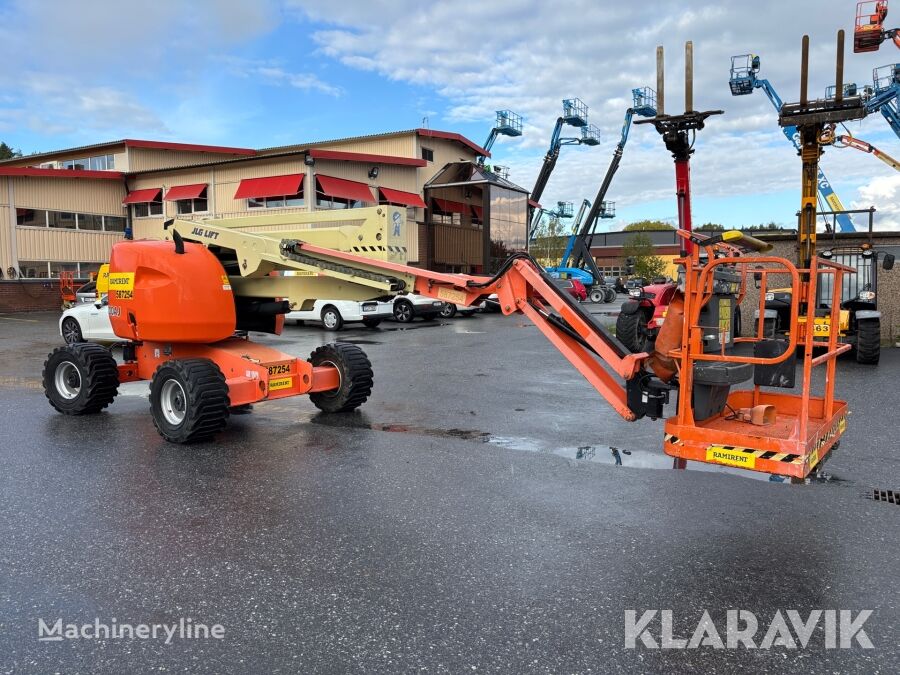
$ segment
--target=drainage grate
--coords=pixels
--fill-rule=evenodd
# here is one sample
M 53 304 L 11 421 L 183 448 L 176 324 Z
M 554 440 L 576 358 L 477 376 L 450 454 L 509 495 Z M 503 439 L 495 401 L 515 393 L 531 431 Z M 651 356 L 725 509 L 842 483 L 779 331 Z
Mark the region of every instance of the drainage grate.
M 884 490 L 876 488 L 873 488 L 872 493 L 865 495 L 871 500 L 885 502 L 896 505 L 900 505 L 900 491 L 892 490 Z

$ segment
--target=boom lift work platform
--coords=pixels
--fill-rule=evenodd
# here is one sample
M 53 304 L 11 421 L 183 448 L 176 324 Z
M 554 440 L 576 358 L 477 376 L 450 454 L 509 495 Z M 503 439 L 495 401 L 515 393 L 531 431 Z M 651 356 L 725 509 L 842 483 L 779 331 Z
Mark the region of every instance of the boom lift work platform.
M 841 349 L 831 336 L 827 350 L 814 361 L 830 369 L 823 396 L 813 396 L 809 385 L 813 359 L 807 359 L 800 394 L 771 391 L 783 375 L 798 344 L 811 353 L 813 341 L 793 331 L 788 342 L 763 338 L 761 321 L 755 337 L 734 338 L 727 313 L 733 305 L 734 282 L 722 283 L 724 268 L 733 280 L 757 265 L 770 265 L 761 275 L 763 298 L 767 274 L 782 272 L 792 279 L 794 322 L 820 274 L 832 274 L 837 288 L 845 267 L 814 258 L 811 270 L 800 270 L 784 259 L 761 255 L 770 245 L 740 232 L 725 232 L 711 239 L 679 229 L 685 243 L 683 300 L 670 311 L 654 353 L 630 353 L 605 327 L 566 294 L 527 253 L 512 254 L 493 277 L 442 273 L 406 266 L 404 249 L 405 211 L 388 205 L 353 212 L 250 216 L 244 219 L 168 220 L 165 241 L 124 241 L 114 245 L 109 272 L 109 311 L 114 333 L 126 339 L 123 363 L 117 363 L 105 348 L 88 344 L 65 345 L 51 352 L 43 368 L 43 385 L 51 406 L 67 415 L 97 413 L 113 402 L 120 382 L 149 380 L 153 424 L 165 439 L 179 443 L 208 439 L 225 428 L 231 408 L 305 394 L 325 413 L 349 412 L 364 404 L 373 387 L 373 368 L 357 345 L 338 343 L 321 346 L 307 360 L 251 341 L 248 330 L 279 333 L 286 312 L 325 296 L 360 300 L 407 291 L 469 306 L 495 293 L 503 315 L 525 315 L 625 421 L 662 418 L 671 393 L 677 392 L 677 413 L 665 422 L 665 452 L 680 458 L 803 478 L 824 458 L 845 430 L 846 404 L 834 397 L 834 359 Z M 751 345 L 753 357 L 733 348 L 740 341 Z M 733 386 L 752 380 L 753 388 L 731 391 Z M 808 274 L 809 284 L 800 284 L 801 274 Z M 273 275 L 288 270 L 301 275 Z
M 884 25 L 888 12 L 888 0 L 865 0 L 857 3 L 856 17 L 854 32 L 854 53 L 861 53 L 878 51 L 882 43 L 887 40 L 892 40 L 896 46 L 900 49 L 900 29 L 885 29 Z

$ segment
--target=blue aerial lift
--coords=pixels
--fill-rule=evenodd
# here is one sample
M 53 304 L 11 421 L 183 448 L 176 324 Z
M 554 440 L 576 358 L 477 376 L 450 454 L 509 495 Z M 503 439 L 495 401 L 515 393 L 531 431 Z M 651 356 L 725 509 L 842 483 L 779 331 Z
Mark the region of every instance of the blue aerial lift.
M 496 111 L 496 118 L 494 127 L 491 130 L 483 147 L 486 151 L 490 152 L 494 143 L 499 135 L 514 137 L 522 136 L 522 120 L 521 116 L 509 110 Z M 478 161 L 478 165 L 483 165 L 485 160 L 485 156 L 479 156 Z
M 535 207 L 533 203 L 539 203 L 543 192 L 556 165 L 562 145 L 577 145 L 582 144 L 595 147 L 599 142 L 599 131 L 596 126 L 588 124 L 588 107 L 579 99 L 564 99 L 563 104 L 563 114 L 557 119 L 551 139 L 551 143 L 531 192 L 530 200 L 533 204 L 529 205 L 529 220 L 532 219 Z M 580 137 L 562 137 L 562 130 L 565 125 L 580 128 Z
M 615 217 L 615 203 L 605 199 L 612 180 L 619 167 L 628 138 L 634 115 L 650 118 L 657 116 L 656 93 L 650 86 L 632 89 L 633 105 L 626 111 L 619 142 L 616 146 L 612 159 L 596 196 L 578 232 L 573 234 L 557 269 L 579 279 L 589 288 L 603 284 L 603 278 L 590 251 L 590 239 L 595 230 L 598 219 Z M 592 299 L 599 302 L 599 295 L 593 295 Z
M 874 92 L 866 99 L 866 109 L 869 114 L 880 111 L 896 135 L 900 138 L 900 64 L 890 64 L 874 69 L 873 74 Z
M 729 83 L 732 95 L 736 96 L 751 94 L 755 88 L 759 88 L 763 90 L 775 108 L 780 113 L 783 106 L 783 102 L 769 81 L 757 77 L 760 67 L 760 57 L 752 54 L 732 56 Z M 854 232 L 856 229 L 849 215 L 841 212 L 846 210 L 820 166 L 818 170 L 818 194 L 820 202 L 825 203 L 835 214 L 836 224 L 842 232 Z M 799 153 L 801 147 L 799 133 L 795 125 L 783 126 L 781 130 Z

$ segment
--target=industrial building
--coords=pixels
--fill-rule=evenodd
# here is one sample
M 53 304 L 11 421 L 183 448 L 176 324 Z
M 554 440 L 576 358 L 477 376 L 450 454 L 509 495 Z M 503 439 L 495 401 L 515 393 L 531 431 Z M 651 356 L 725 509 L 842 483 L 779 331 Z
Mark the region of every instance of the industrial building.
M 408 208 L 407 253 L 410 263 L 440 271 L 481 272 L 489 268 L 493 250 L 495 258 L 512 249 L 524 248 L 528 192 L 480 165 L 491 153 L 457 133 L 419 129 L 264 149 L 227 147 L 128 139 L 10 159 L 0 162 L 0 271 L 2 280 L 49 279 L 68 271 L 83 279 L 107 260 L 112 246 L 131 229 L 135 238 L 161 237 L 163 221 L 172 217 L 221 218 L 271 210 L 300 213 L 381 204 L 401 205 Z

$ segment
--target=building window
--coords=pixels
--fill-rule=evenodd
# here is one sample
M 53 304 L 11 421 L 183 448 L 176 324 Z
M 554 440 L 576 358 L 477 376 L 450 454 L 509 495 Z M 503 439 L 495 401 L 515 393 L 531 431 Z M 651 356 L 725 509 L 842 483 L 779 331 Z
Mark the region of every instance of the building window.
M 16 208 L 16 223 L 21 226 L 38 227 L 47 227 L 47 212 L 43 210 L 26 209 Z
M 316 202 L 316 207 L 323 210 L 361 208 L 366 207 L 369 203 L 361 201 L 329 196 L 317 191 Z
M 68 212 L 58 212 L 52 211 L 48 213 L 48 224 L 50 228 L 72 229 L 76 229 L 77 224 L 76 219 L 76 214 Z
M 163 215 L 163 204 L 160 196 L 155 201 L 149 202 L 136 203 L 132 205 L 133 213 L 133 217 L 140 218 L 159 216 Z
M 267 197 L 248 198 L 248 209 L 263 208 L 273 208 L 302 207 L 305 203 L 303 193 L 302 192 L 291 195 L 287 195 Z
M 432 214 L 432 222 L 436 224 L 454 225 L 458 226 L 462 224 L 461 214 L 457 213 L 447 213 L 445 214 L 434 212 Z
M 17 208 L 16 213 L 17 225 L 27 227 L 47 227 L 88 231 L 124 232 L 126 225 L 126 218 L 119 216 L 107 216 L 92 214 L 86 214 Z
M 91 170 L 112 170 L 115 168 L 114 155 L 104 155 L 96 157 L 91 157 L 89 161 Z
M 19 278 L 49 278 L 49 263 L 44 261 L 31 261 L 19 260 Z
M 102 216 L 90 214 L 77 214 L 77 229 L 81 230 L 98 231 L 102 231 Z
M 71 272 L 74 276 L 78 275 L 78 262 L 61 262 L 51 261 L 49 264 L 51 278 L 59 278 L 62 272 Z
M 64 160 L 59 163 L 60 168 L 71 170 L 113 170 L 115 167 L 114 155 L 109 154 L 82 159 Z
M 80 262 L 78 265 L 79 269 L 77 277 L 83 279 L 88 279 L 92 274 L 96 275 L 99 271 L 101 263 L 93 262 Z
M 104 216 L 104 230 L 110 232 L 124 232 L 126 227 L 126 220 L 124 217 L 110 216 Z
M 432 149 L 428 148 L 422 147 L 421 152 L 422 159 L 430 162 L 434 162 L 434 153 Z
M 206 213 L 208 210 L 207 189 L 205 187 L 199 197 L 194 199 L 176 200 L 176 210 L 179 215 L 199 213 Z

